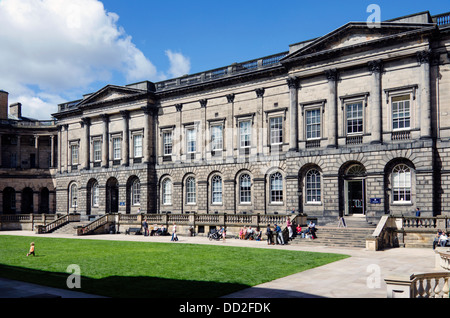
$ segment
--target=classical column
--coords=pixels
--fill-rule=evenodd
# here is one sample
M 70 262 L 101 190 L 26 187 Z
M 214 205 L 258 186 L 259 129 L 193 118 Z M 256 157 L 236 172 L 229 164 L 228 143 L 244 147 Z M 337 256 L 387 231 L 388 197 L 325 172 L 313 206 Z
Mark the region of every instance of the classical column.
M 143 163 L 148 163 L 150 158 L 149 153 L 150 141 L 151 135 L 149 129 L 150 108 L 147 106 L 141 108 L 144 114 L 144 123 L 143 144 Z
M 231 104 L 231 112 L 228 112 L 226 127 L 224 127 L 224 131 L 226 131 L 226 140 L 227 156 L 230 157 L 234 157 L 234 150 L 235 138 L 234 134 L 235 130 L 234 121 L 234 104 L 235 94 L 228 94 L 226 97 L 229 104 Z
M 101 117 L 103 122 L 103 126 L 102 147 L 102 167 L 106 169 L 109 165 L 109 116 L 106 114 L 102 114 Z
M 369 69 L 372 74 L 372 83 L 371 81 L 372 86 L 370 112 L 371 132 L 372 137 L 371 144 L 378 144 L 382 143 L 382 84 L 382 78 L 383 64 L 381 60 L 376 61 L 372 61 L 368 63 Z
M 123 138 L 122 142 L 123 154 L 123 161 L 122 165 L 125 166 L 129 166 L 129 152 L 130 148 L 129 139 L 129 111 L 120 111 L 121 114 L 123 119 Z
M 430 68 L 431 50 L 425 50 L 417 53 L 417 58 L 420 65 L 420 130 L 420 139 L 427 139 L 431 138 L 432 134 L 431 129 L 431 91 Z
M 289 151 L 298 151 L 298 99 L 299 79 L 296 77 L 292 77 L 286 80 L 289 88 L 290 100 L 290 128 Z
M 64 125 L 65 131 L 65 143 L 64 147 L 65 151 L 65 171 L 68 172 L 69 170 L 69 151 L 70 153 L 69 144 L 69 125 L 67 124 Z
M 206 152 L 207 152 L 208 138 L 209 134 L 207 130 L 207 123 L 206 119 L 207 113 L 206 111 L 208 99 L 203 99 L 199 101 L 201 106 L 201 114 L 202 122 L 200 135 L 202 143 L 201 141 L 202 152 L 201 150 L 202 156 L 202 160 L 206 160 L 207 157 Z
M 54 138 L 56 136 L 52 135 L 50 137 L 50 158 L 49 163 L 50 161 L 50 167 L 48 168 L 54 168 L 55 166 L 54 145 L 55 147 Z
M 19 134 L 17 137 L 17 159 L 16 157 L 17 162 L 16 166 L 17 168 L 21 168 L 21 137 Z
M 84 128 L 84 145 L 83 149 L 85 158 L 84 159 L 84 169 L 89 171 L 90 167 L 90 125 L 91 123 L 90 118 L 82 118 L 81 126 Z
M 58 172 L 61 173 L 62 173 L 62 141 L 61 143 L 62 137 L 62 126 L 58 126 L 57 131 L 58 129 L 58 136 L 57 140 L 58 146 Z
M 336 69 L 326 70 L 325 72 L 328 80 L 329 86 L 329 92 L 330 104 L 329 102 L 330 107 L 327 109 L 328 113 L 327 118 L 328 140 L 328 148 L 337 148 L 337 134 L 338 128 L 337 109 L 338 105 L 337 86 L 338 77 L 339 75 Z
M 256 117 L 254 125 L 252 128 L 252 139 L 251 143 L 252 147 L 256 145 L 256 155 L 260 156 L 264 156 L 264 138 L 265 134 L 264 125 L 264 100 L 265 88 L 260 88 L 255 90 L 257 97 L 257 104 Z
M 34 142 L 35 154 L 35 168 L 38 169 L 39 169 L 40 165 L 39 160 L 39 136 L 35 135 L 34 138 L 35 144 Z

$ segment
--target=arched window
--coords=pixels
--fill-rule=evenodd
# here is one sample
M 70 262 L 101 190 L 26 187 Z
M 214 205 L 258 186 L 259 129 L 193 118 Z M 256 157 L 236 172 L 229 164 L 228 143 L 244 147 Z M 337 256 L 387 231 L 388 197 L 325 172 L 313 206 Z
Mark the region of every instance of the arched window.
M 218 175 L 217 175 L 212 178 L 212 203 L 215 204 L 221 204 L 222 202 L 222 177 Z
M 94 182 L 94 184 L 92 186 L 92 206 L 94 207 L 98 207 L 99 205 L 99 186 L 98 182 Z
M 71 185 L 70 190 L 70 199 L 71 207 L 73 208 L 77 208 L 77 206 L 78 200 L 77 202 L 78 196 L 78 189 L 76 184 L 75 183 Z
M 312 169 L 307 172 L 306 177 L 306 199 L 307 203 L 316 203 L 321 202 L 321 178 L 320 173 L 317 169 Z
M 166 205 L 171 205 L 172 203 L 172 183 L 170 179 L 165 179 L 162 184 L 162 190 L 163 204 Z
M 248 174 L 244 174 L 240 176 L 239 183 L 240 203 L 251 203 L 251 178 Z
M 132 197 L 132 205 L 140 205 L 140 196 L 141 190 L 140 185 L 140 181 L 141 180 L 137 179 L 133 181 L 131 189 Z
M 393 202 L 411 202 L 411 170 L 406 164 L 401 164 L 394 167 L 392 175 L 393 195 Z
M 283 201 L 283 178 L 281 174 L 282 173 L 276 172 L 270 176 L 270 197 L 271 203 L 282 203 Z
M 188 177 L 186 181 L 186 203 L 189 204 L 195 204 L 196 202 L 196 182 L 194 177 Z

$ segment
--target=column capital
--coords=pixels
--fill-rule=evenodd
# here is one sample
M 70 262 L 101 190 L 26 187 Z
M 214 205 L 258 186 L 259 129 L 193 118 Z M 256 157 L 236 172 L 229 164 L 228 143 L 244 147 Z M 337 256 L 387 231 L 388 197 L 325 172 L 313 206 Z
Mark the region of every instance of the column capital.
M 100 117 L 102 120 L 102 121 L 106 123 L 109 122 L 109 115 L 107 114 L 101 114 Z
M 89 126 L 90 126 L 91 122 L 90 118 L 89 118 L 83 117 L 85 118 L 81 118 L 81 122 L 82 128 L 84 125 Z
M 176 109 L 177 112 L 181 112 L 183 107 L 183 104 L 177 104 L 175 105 Z
M 416 53 L 417 61 L 418 59 L 419 64 L 429 64 L 431 60 L 432 56 L 432 50 L 429 49 L 427 50 L 420 51 Z
M 206 108 L 208 100 L 207 99 L 203 99 L 199 101 L 201 106 L 201 108 Z
M 290 77 L 285 81 L 287 81 L 288 87 L 291 89 L 299 89 L 300 87 L 300 81 L 298 77 Z
M 374 73 L 382 73 L 383 69 L 383 61 L 381 60 L 377 60 L 373 61 L 369 61 L 368 64 L 369 71 L 373 74 Z
M 228 103 L 230 103 L 234 102 L 235 96 L 235 94 L 230 94 L 226 95 L 226 96 Z
M 330 70 L 325 70 L 325 74 L 328 80 L 336 82 L 337 81 L 339 77 L 339 73 L 337 69 L 328 69 Z
M 129 117 L 129 111 L 125 110 L 121 110 L 120 113 L 123 119 L 128 119 Z
M 257 88 L 259 89 L 255 89 L 256 94 L 258 98 L 262 98 L 264 96 L 265 90 L 264 88 Z

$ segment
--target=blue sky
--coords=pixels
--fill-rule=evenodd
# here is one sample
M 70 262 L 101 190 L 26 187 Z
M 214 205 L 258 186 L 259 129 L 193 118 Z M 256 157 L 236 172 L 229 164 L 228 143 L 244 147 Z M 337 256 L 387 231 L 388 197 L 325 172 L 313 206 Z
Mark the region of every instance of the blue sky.
M 94 92 L 108 84 L 123 85 L 143 80 L 158 81 L 186 74 L 192 74 L 289 50 L 289 44 L 311 39 L 328 33 L 350 21 L 366 21 L 370 14 L 366 8 L 373 3 L 381 7 L 381 21 L 422 11 L 429 11 L 433 15 L 450 11 L 450 3 L 444 0 L 376 1 L 351 0 L 345 1 L 298 1 L 290 0 L 268 1 L 244 1 L 168 0 L 164 1 L 136 0 L 0 0 L 0 44 L 0 75 L 0 88 L 9 92 L 10 103 L 22 102 L 24 116 L 42 119 L 49 119 L 59 103 L 81 98 L 83 94 Z

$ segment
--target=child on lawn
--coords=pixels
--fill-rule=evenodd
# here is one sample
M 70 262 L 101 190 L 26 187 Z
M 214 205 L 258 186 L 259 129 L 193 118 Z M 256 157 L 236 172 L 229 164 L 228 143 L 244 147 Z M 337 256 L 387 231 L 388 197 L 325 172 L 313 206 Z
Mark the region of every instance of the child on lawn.
M 34 257 L 35 255 L 35 246 L 33 241 L 30 245 L 30 249 L 28 254 L 27 252 L 27 256 L 31 255 L 31 253 Z

